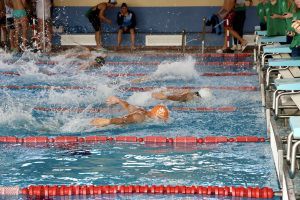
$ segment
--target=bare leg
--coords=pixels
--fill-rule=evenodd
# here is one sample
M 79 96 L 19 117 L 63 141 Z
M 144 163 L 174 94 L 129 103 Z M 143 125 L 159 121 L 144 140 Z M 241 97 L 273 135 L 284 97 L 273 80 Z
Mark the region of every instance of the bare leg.
M 102 39 L 101 35 L 102 37 L 101 32 L 100 30 L 95 32 L 96 47 L 97 48 L 101 48 L 102 46 Z
M 1 41 L 2 41 L 4 45 L 6 45 L 7 39 L 7 31 L 5 26 L 2 26 L 1 29 Z
M 132 29 L 130 29 L 131 43 L 131 48 L 132 50 L 135 49 L 135 31 L 132 27 Z
M 122 42 L 122 37 L 123 31 L 124 30 L 120 29 L 118 31 L 118 36 L 117 40 L 118 44 L 118 47 L 120 47 Z
M 15 27 L 15 41 L 16 47 L 19 51 L 19 35 L 21 31 L 20 23 L 19 19 L 15 19 L 15 23 L 14 21 Z
M 235 38 L 243 45 L 247 43 L 247 41 L 242 38 L 236 31 L 231 28 L 228 28 L 229 31 L 231 35 Z
M 49 21 L 47 21 L 46 26 L 46 35 L 47 39 L 46 48 L 47 52 L 51 51 L 52 47 L 52 23 Z
M 28 23 L 28 19 L 29 18 L 25 17 L 20 19 L 22 28 L 22 46 L 25 47 L 26 47 L 27 43 L 27 39 Z

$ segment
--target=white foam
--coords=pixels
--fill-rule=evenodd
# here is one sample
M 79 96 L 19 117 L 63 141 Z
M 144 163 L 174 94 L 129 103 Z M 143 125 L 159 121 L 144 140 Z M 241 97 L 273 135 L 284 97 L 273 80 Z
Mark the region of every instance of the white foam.
M 150 92 L 137 92 L 133 94 L 133 95 L 129 97 L 127 101 L 131 104 L 139 106 L 143 106 L 150 105 L 152 101 L 152 92 L 148 91 Z
M 195 68 L 195 60 L 190 56 L 182 60 L 174 62 L 164 62 L 158 65 L 158 67 L 156 71 L 152 74 L 151 78 L 155 80 L 171 80 L 178 79 L 189 80 L 194 79 L 199 76 L 198 73 Z

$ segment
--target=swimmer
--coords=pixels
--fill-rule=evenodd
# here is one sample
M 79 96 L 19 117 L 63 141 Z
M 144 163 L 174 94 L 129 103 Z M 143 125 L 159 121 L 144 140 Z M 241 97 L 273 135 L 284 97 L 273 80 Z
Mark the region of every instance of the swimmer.
M 194 91 L 187 89 L 183 89 L 185 90 L 164 90 L 157 92 L 153 92 L 151 96 L 152 96 L 152 98 L 159 100 L 167 100 L 183 102 L 191 101 L 192 100 L 202 98 L 208 95 L 208 91 L 203 89 L 198 91 Z
M 99 68 L 103 66 L 105 64 L 105 60 L 106 56 L 105 54 L 101 54 L 101 55 L 96 56 L 94 60 L 92 61 L 85 62 L 81 64 L 80 65 L 79 70 L 86 70 L 95 68 Z M 90 59 L 94 57 L 95 56 L 88 48 L 84 47 L 81 47 L 75 52 L 68 53 L 64 56 L 67 58 L 76 58 L 84 60 Z M 96 52 L 98 53 L 97 50 Z
M 147 120 L 148 119 L 159 119 L 163 121 L 167 121 L 169 117 L 169 113 L 170 113 L 166 106 L 162 105 L 157 105 L 155 106 L 150 110 L 149 111 L 143 108 L 138 107 L 131 105 L 127 102 L 117 97 L 113 96 L 112 96 L 107 99 L 107 104 L 110 105 L 114 105 L 118 104 L 122 106 L 125 110 L 127 110 L 129 114 L 126 115 L 121 117 L 108 119 L 106 118 L 97 118 L 91 121 L 90 124 L 97 127 L 102 127 L 114 124 L 117 125 L 129 124 L 136 123 L 141 123 Z

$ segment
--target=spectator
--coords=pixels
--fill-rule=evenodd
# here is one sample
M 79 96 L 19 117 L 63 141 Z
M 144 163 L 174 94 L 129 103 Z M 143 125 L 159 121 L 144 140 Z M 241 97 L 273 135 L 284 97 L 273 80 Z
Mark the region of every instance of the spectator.
M 293 40 L 290 47 L 292 48 L 292 57 L 299 57 L 300 55 L 300 0 L 294 0 L 295 4 L 295 12 L 293 16 L 293 20 L 292 27 L 296 33 L 295 34 L 293 38 Z
M 248 6 L 252 5 L 252 0 L 236 0 L 236 3 L 234 11 L 235 11 L 235 16 L 233 22 L 233 28 L 242 38 L 244 33 L 243 28 L 244 30 L 244 25 L 246 18 L 246 6 Z M 232 48 L 232 50 L 241 50 L 241 46 L 239 41 L 235 38 L 234 39 L 234 44 Z
M 281 17 L 284 13 L 282 11 L 280 2 L 279 2 L 276 0 L 269 0 L 271 1 L 266 4 L 266 8 L 267 26 L 267 35 L 270 36 L 282 36 L 286 35 L 286 24 L 285 20 Z
M 106 18 L 105 13 L 106 9 L 110 8 L 114 8 L 117 3 L 117 1 L 115 0 L 110 0 L 106 3 L 104 2 L 97 5 L 89 9 L 85 14 L 91 23 L 95 31 L 96 48 L 99 50 L 105 50 L 103 47 L 102 41 L 101 26 L 101 21 L 103 21 L 109 24 L 112 24 L 112 22 L 110 19 Z
M 259 2 L 257 6 L 257 13 L 259 17 L 260 23 L 260 30 L 265 31 L 263 30 L 267 30 L 266 17 L 266 6 L 268 2 L 268 0 L 259 0 Z
M 283 15 L 278 17 L 280 18 L 284 20 L 285 20 L 286 24 L 286 30 L 287 40 L 287 44 L 291 44 L 294 35 L 293 30 L 291 26 L 292 24 L 293 14 L 295 11 L 295 5 L 294 0 L 282 0 L 281 3 L 281 9 L 283 13 Z
M 27 45 L 27 37 L 28 25 L 28 21 L 27 14 L 25 10 L 27 5 L 25 0 L 6 0 L 8 6 L 13 8 L 13 15 L 16 31 L 16 44 L 20 45 L 19 44 L 19 34 L 22 33 L 22 35 L 21 40 L 22 38 L 21 46 L 21 50 L 22 50 L 26 49 Z
M 135 49 L 135 36 L 136 18 L 134 12 L 128 10 L 128 7 L 126 3 L 123 3 L 121 6 L 121 10 L 118 14 L 117 18 L 117 22 L 119 26 L 118 35 L 118 47 L 120 47 L 122 40 L 122 34 L 125 33 L 130 33 L 131 43 L 131 48 L 132 50 Z
M 38 20 L 38 38 L 37 36 L 38 42 L 38 49 L 41 49 L 47 52 L 50 52 L 52 47 L 52 30 L 51 11 L 52 4 L 51 0 L 40 0 L 36 0 L 36 13 Z M 44 31 L 43 26 L 45 26 L 45 30 Z M 45 38 L 45 42 L 44 40 Z
M 235 0 L 224 0 L 223 6 L 222 7 L 218 13 L 218 16 L 224 20 L 224 24 L 225 34 L 228 30 L 229 32 L 229 33 L 241 43 L 242 47 L 242 48 L 246 47 L 247 41 L 242 38 L 233 28 L 233 22 L 235 15 L 234 9 L 235 5 Z M 227 42 L 226 37 L 226 33 L 224 39 L 224 44 L 222 49 L 218 49 L 217 52 L 218 53 L 223 53 L 227 51 L 228 51 Z

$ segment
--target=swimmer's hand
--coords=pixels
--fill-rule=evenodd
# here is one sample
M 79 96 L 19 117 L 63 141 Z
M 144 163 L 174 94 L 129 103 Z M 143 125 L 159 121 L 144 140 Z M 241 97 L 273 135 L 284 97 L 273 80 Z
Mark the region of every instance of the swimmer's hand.
M 111 96 L 107 98 L 106 102 L 108 105 L 112 105 L 119 104 L 120 103 L 120 99 L 118 97 L 114 96 Z
M 110 125 L 110 119 L 102 118 L 97 118 L 93 120 L 90 122 L 91 125 L 99 127 L 102 127 Z

